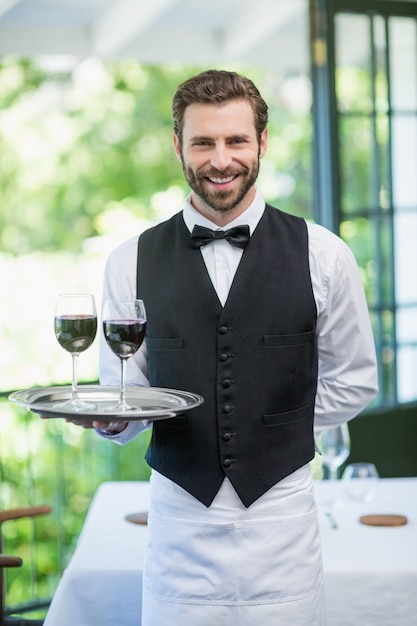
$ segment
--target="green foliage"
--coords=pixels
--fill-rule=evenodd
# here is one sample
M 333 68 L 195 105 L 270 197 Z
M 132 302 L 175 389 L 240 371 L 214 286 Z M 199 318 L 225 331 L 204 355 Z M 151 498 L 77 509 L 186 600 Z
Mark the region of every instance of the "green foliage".
M 131 212 L 144 219 L 157 219 L 153 198 L 156 193 L 176 186 L 187 193 L 181 170 L 172 148 L 171 100 L 177 85 L 198 69 L 169 67 L 145 67 L 131 59 L 115 63 L 104 63 L 97 59 L 87 59 L 73 67 L 58 71 L 44 61 L 30 61 L 7 57 L 0 66 L 0 167 L 1 175 L 0 202 L 0 250 L 20 254 L 34 250 L 52 251 L 64 248 L 79 251 L 85 239 L 101 234 L 99 217 L 116 203 L 127 202 Z M 292 212 L 307 216 L 311 212 L 310 169 L 311 121 L 305 107 L 300 111 L 289 111 L 280 85 L 267 80 L 267 72 L 251 71 L 270 104 L 270 149 L 264 163 L 267 199 Z
M 44 599 L 52 596 L 60 577 L 72 554 L 94 492 L 102 482 L 110 480 L 149 480 L 149 469 L 143 460 L 150 433 L 144 433 L 126 446 L 117 446 L 98 437 L 95 432 L 67 424 L 64 420 L 42 420 L 37 416 L 15 406 L 2 399 L 0 403 L 0 414 L 2 425 L 0 433 L 0 505 L 1 509 L 18 508 L 25 506 L 48 504 L 53 508 L 52 514 L 32 521 L 26 519 L 8 522 L 3 525 L 4 549 L 6 553 L 22 556 L 24 563 L 23 568 L 7 570 L 7 605 L 12 606 L 26 602 L 30 596 L 34 599 Z
M 106 67 L 99 61 L 88 59 L 72 70 L 58 74 L 40 70 L 36 63 L 11 59 L 0 67 L 0 105 L 3 111 L 0 138 L 3 199 L 0 210 L 1 244 L 2 250 L 22 253 L 32 249 L 56 250 L 62 247 L 79 250 L 84 239 L 97 234 L 95 219 L 111 202 L 134 197 L 143 217 L 154 217 L 148 200 L 156 190 L 166 187 L 167 181 L 174 181 L 181 175 L 171 149 L 171 129 L 169 101 L 179 77 L 176 73 L 157 68 L 143 69 L 137 62 L 127 61 Z M 26 84 L 28 74 L 33 77 L 30 88 Z

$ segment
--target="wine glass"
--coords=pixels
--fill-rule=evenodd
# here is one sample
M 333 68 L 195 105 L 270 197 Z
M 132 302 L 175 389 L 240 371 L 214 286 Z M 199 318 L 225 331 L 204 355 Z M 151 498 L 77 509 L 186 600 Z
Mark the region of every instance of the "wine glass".
M 126 412 L 130 410 L 138 411 L 138 407 L 131 407 L 127 404 L 125 396 L 125 366 L 128 359 L 135 354 L 141 345 L 144 339 L 146 330 L 146 314 L 143 301 L 138 299 L 131 300 L 106 300 L 103 309 L 103 330 L 106 341 L 111 350 L 119 357 L 121 364 L 120 399 L 116 405 L 107 409 L 109 410 Z
M 330 479 L 338 479 L 338 470 L 348 457 L 350 453 L 350 439 L 347 424 L 344 424 L 333 428 L 324 430 L 319 437 L 319 445 L 322 456 L 323 465 L 328 468 Z
M 70 400 L 56 404 L 54 408 L 70 409 L 74 411 L 79 412 L 91 409 L 94 405 L 80 400 L 77 391 L 77 368 L 78 356 L 92 345 L 97 331 L 97 314 L 94 296 L 90 294 L 62 294 L 58 296 L 55 312 L 54 325 L 56 337 L 59 343 L 72 357 L 72 378 L 71 395 Z
M 323 465 L 328 468 L 329 477 L 334 480 L 338 478 L 338 470 L 350 454 L 350 440 L 347 425 L 343 425 L 328 429 L 322 431 L 318 439 L 318 444 L 322 457 Z M 338 496 L 336 483 L 329 483 L 326 498 L 321 504 L 324 508 L 325 514 L 329 519 L 331 528 L 337 529 L 338 525 L 334 515 L 334 511 L 340 503 Z
M 359 501 L 370 501 L 374 499 L 377 492 L 379 476 L 378 472 L 374 464 L 365 462 L 358 462 L 347 465 L 344 471 L 342 478 L 344 485 L 344 491 L 351 499 Z

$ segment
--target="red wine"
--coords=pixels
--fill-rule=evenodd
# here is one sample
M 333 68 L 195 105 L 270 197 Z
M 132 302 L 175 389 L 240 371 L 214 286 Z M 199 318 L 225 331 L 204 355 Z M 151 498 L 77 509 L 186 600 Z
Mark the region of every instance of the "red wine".
M 146 328 L 146 320 L 133 319 L 133 320 L 126 319 L 124 320 L 111 320 L 103 321 L 103 330 L 107 343 L 113 352 L 121 358 L 128 358 L 135 354 L 141 345 L 145 336 Z
M 64 315 L 55 317 L 55 333 L 58 341 L 65 350 L 71 353 L 79 353 L 84 351 L 91 346 L 96 335 L 97 327 L 97 317 L 90 315 Z

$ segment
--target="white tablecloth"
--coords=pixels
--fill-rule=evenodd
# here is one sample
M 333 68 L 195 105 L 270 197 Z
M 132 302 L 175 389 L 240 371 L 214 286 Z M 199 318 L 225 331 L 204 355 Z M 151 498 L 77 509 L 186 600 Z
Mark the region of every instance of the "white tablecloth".
M 417 478 L 409 479 L 384 479 L 380 481 L 376 499 L 369 503 L 355 503 L 344 498 L 342 483 L 328 481 L 316 483 L 316 492 L 319 505 L 327 602 L 328 626 L 417 626 Z M 100 486 L 93 500 L 73 557 L 60 582 L 46 619 L 45 626 L 140 626 L 142 564 L 147 528 L 125 521 L 126 514 L 147 510 L 149 493 L 147 483 L 133 482 L 109 482 Z M 407 515 L 408 525 L 386 528 L 366 526 L 359 523 L 359 516 L 367 513 L 391 513 Z M 330 495 L 337 497 L 332 511 L 338 526 L 332 530 L 325 512 Z
M 417 626 L 417 478 L 411 479 L 380 479 L 376 499 L 367 503 L 357 503 L 347 499 L 341 482 L 336 483 L 337 499 L 332 511 L 338 525 L 337 530 L 332 530 L 321 505 L 335 486 L 330 480 L 316 484 L 316 496 L 319 506 L 326 594 L 328 626 Z M 363 525 L 359 521 L 360 515 L 373 514 L 404 514 L 408 520 L 407 525 L 396 527 L 376 527 Z

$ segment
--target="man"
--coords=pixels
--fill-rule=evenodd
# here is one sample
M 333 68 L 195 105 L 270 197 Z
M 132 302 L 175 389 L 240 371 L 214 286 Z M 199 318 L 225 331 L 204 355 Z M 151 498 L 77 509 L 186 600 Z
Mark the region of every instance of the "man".
M 142 626 L 241 626 L 266 625 L 322 626 L 325 622 L 319 535 L 309 463 L 314 455 L 313 423 L 316 430 L 332 427 L 355 417 L 369 402 L 377 391 L 374 347 L 367 308 L 357 266 L 349 249 L 338 237 L 323 228 L 266 205 L 254 183 L 267 146 L 267 106 L 251 81 L 230 71 L 206 71 L 180 85 L 173 99 L 174 148 L 191 191 L 182 212 L 121 246 L 108 258 L 103 298 L 143 298 L 148 318 L 146 343 L 128 363 L 128 383 L 182 389 L 203 395 L 204 405 L 177 418 L 155 422 L 146 459 L 152 468 L 148 547 L 144 574 Z M 95 423 L 102 435 L 124 444 L 147 426 L 139 421 L 122 424 Z M 103 344 L 100 358 L 102 384 L 118 384 L 119 361 Z M 218 231 L 233 229 L 224 239 Z

